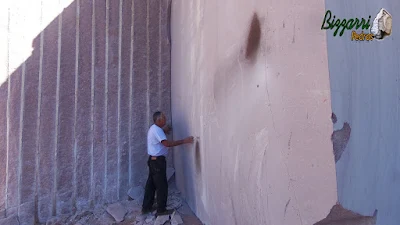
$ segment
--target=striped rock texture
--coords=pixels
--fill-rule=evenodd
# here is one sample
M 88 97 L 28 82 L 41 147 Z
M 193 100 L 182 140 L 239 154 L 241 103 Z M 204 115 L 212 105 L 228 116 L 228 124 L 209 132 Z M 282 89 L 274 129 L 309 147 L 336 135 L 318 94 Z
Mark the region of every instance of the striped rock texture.
M 0 219 L 19 217 L 20 224 L 31 224 L 35 221 L 42 222 L 55 215 L 68 214 L 93 207 L 97 204 L 113 202 L 127 197 L 127 191 L 134 186 L 143 185 L 146 174 L 146 133 L 151 121 L 152 112 L 158 109 L 170 113 L 170 73 L 169 0 L 65 0 L 61 1 L 47 0 L 22 0 L 18 1 L 1 1 L 0 6 L 0 121 Z

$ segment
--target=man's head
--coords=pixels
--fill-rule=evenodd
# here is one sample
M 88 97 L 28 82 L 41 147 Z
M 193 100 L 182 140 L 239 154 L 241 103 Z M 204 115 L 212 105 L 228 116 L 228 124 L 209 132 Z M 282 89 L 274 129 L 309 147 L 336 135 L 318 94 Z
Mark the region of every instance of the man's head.
M 155 124 L 160 127 L 164 127 L 166 123 L 166 118 L 164 114 L 160 111 L 158 111 L 153 114 L 153 120 L 154 124 Z

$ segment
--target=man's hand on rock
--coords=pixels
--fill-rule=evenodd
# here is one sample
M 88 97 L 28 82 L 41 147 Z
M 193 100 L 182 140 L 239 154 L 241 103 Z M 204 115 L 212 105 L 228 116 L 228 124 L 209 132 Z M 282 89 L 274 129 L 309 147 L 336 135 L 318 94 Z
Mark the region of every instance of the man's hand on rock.
M 186 144 L 193 143 L 194 141 L 194 140 L 193 136 L 190 136 L 186 138 L 185 137 L 184 142 Z

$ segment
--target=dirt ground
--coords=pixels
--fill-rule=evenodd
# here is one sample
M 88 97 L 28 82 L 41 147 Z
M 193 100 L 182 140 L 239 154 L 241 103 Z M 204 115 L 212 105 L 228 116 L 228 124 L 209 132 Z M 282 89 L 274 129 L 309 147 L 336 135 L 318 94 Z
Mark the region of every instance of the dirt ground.
M 62 225 L 66 224 L 71 225 L 155 225 L 155 212 L 144 215 L 141 214 L 142 197 L 138 199 L 132 199 L 114 203 L 120 207 L 113 212 L 114 216 L 107 211 L 108 205 L 99 206 L 92 211 L 88 211 L 77 213 L 73 216 L 52 218 L 44 224 L 39 225 Z M 195 215 L 187 204 L 183 199 L 180 192 L 177 189 L 173 178 L 169 183 L 169 193 L 167 207 L 175 209 L 177 215 L 182 219 L 183 223 L 179 223 L 182 225 L 204 225 Z M 116 222 L 115 216 L 124 219 L 120 222 Z M 170 221 L 166 221 L 163 225 L 172 225 Z

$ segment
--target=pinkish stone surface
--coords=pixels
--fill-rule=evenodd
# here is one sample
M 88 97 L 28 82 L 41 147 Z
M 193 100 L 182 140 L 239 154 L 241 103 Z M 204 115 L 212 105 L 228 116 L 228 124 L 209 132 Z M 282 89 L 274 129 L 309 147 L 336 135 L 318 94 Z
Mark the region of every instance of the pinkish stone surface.
M 206 224 L 312 224 L 324 217 L 337 199 L 335 172 L 335 164 L 330 137 L 332 133 L 329 76 L 325 32 L 320 30 L 320 19 L 325 11 L 324 2 L 315 0 L 294 4 L 290 1 L 263 1 L 251 2 L 243 0 L 223 1 L 173 1 L 172 10 L 172 111 L 174 139 L 180 139 L 190 135 L 199 137 L 196 144 L 174 147 L 174 156 L 177 184 L 196 215 Z M 257 14 L 260 33 L 251 27 L 255 12 Z M 246 49 L 253 52 L 246 57 Z M 248 38 L 253 46 L 248 48 Z M 257 45 L 257 35 L 260 39 Z

